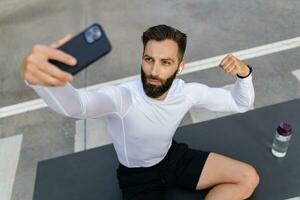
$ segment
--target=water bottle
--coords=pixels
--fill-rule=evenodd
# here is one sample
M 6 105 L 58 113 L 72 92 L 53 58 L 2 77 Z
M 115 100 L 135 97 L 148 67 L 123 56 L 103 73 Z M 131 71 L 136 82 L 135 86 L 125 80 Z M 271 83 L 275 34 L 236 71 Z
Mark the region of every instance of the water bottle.
M 279 157 L 284 157 L 287 153 L 289 142 L 291 138 L 292 134 L 292 127 L 290 124 L 286 123 L 280 123 L 280 124 L 277 128 L 274 139 L 272 147 L 272 152 L 274 156 Z

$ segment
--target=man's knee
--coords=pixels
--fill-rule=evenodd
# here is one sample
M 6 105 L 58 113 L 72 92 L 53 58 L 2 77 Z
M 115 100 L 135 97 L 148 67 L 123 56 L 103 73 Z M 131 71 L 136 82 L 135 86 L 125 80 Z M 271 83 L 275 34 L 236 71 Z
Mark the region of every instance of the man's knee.
M 243 166 L 242 172 L 241 182 L 239 182 L 243 185 L 244 191 L 244 197 L 246 198 L 250 197 L 253 192 L 258 185 L 260 180 L 259 176 L 255 169 L 255 168 L 250 165 L 246 164 L 244 168 Z

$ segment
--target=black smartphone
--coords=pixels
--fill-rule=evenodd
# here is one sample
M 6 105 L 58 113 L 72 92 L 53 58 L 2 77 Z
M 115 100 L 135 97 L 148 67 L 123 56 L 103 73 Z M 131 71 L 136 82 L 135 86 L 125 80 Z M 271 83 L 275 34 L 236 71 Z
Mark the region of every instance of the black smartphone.
M 77 74 L 79 72 L 97 60 L 110 52 L 112 47 L 103 29 L 99 24 L 95 23 L 84 30 L 75 36 L 70 40 L 58 48 L 59 49 L 71 55 L 77 59 L 77 64 L 74 66 L 70 66 L 64 63 L 54 60 L 49 59 L 49 62 L 55 65 L 61 69 L 73 75 Z

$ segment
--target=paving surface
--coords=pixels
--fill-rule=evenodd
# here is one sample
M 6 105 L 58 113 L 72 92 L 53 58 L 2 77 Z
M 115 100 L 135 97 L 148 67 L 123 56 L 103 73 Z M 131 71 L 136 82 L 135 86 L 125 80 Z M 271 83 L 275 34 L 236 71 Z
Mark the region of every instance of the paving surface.
M 114 48 L 110 54 L 76 76 L 73 85 L 78 88 L 106 82 L 138 74 L 140 70 L 140 62 L 142 51 L 142 44 L 140 38 L 143 31 L 150 26 L 164 23 L 178 28 L 188 34 L 188 44 L 185 58 L 187 62 L 191 62 L 300 36 L 299 12 L 300 1 L 294 0 L 267 0 L 239 1 L 229 0 L 225 2 L 220 0 L 152 1 L 141 1 L 137 0 L 127 1 L 116 0 L 108 1 L 89 0 L 85 1 L 59 0 L 48 1 L 44 0 L 1 0 L 0 5 L 0 39 L 1 43 L 0 54 L 0 108 L 39 98 L 32 89 L 26 86 L 20 76 L 19 70 L 23 57 L 29 53 L 32 46 L 37 43 L 48 44 L 60 38 L 69 33 L 75 34 L 93 22 L 101 22 Z M 80 121 L 61 116 L 48 108 L 44 108 L 0 119 L 0 168 L 11 169 L 6 173 L 0 173 L 0 199 L 9 200 L 32 200 L 36 168 L 38 161 L 67 154 L 111 142 L 105 131 L 105 124 L 100 120 Z M 300 48 L 295 48 L 276 53 L 247 60 L 254 68 L 253 78 L 256 95 L 255 108 L 261 107 L 293 99 L 300 98 Z M 179 76 L 187 82 L 196 81 L 215 87 L 229 87 L 235 81 L 216 67 Z M 193 110 L 185 116 L 181 125 L 207 120 L 226 115 L 232 113 L 216 113 L 201 109 Z M 22 140 L 14 138 L 21 135 Z

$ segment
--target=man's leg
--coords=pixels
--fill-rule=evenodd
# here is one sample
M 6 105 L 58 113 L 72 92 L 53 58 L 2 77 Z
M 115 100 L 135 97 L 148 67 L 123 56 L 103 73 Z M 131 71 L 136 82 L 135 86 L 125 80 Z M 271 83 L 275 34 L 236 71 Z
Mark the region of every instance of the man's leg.
M 250 197 L 259 182 L 259 177 L 255 169 L 250 165 L 230 158 L 219 154 L 214 153 L 210 153 L 206 161 L 200 176 L 196 189 L 199 190 L 208 188 L 213 187 L 209 192 L 205 198 L 205 200 L 211 200 L 209 199 L 218 200 L 238 200 L 245 199 Z

